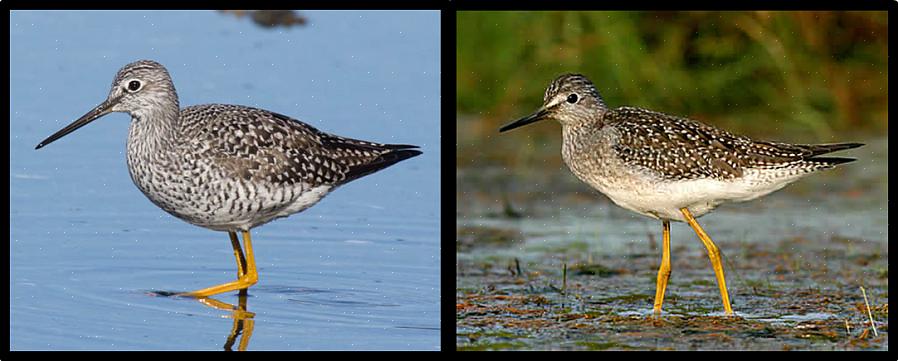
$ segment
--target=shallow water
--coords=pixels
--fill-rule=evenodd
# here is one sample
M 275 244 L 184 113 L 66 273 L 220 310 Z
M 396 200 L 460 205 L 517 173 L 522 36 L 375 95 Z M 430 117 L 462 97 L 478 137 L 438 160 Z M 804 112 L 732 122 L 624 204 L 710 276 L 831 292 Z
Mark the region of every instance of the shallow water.
M 825 350 L 888 349 L 888 140 L 873 139 L 864 147 L 843 155 L 857 157 L 859 161 L 805 178 L 780 191 L 750 202 L 724 205 L 698 220 L 722 252 L 731 304 L 738 317 L 725 319 L 718 289 L 706 252 L 689 225 L 674 222 L 671 226 L 671 273 L 660 320 L 651 317 L 661 250 L 661 222 L 626 211 L 575 179 L 566 169 L 537 169 L 539 164 L 514 168 L 463 168 L 458 170 L 456 340 L 459 350 L 541 349 L 562 350 L 692 350 Z M 878 334 L 873 335 L 860 286 L 865 287 Z
M 262 29 L 245 20 L 209 11 L 173 12 L 41 12 L 15 11 L 10 14 L 11 47 L 10 174 L 10 350 L 238 350 L 242 341 L 249 350 L 330 350 L 439 349 L 440 250 L 439 241 L 439 12 L 301 12 L 310 23 L 293 29 Z M 131 183 L 123 154 L 129 117 L 115 112 L 36 152 L 33 146 L 106 98 L 113 75 L 122 65 L 140 58 L 156 59 L 168 67 L 184 105 L 219 102 L 256 106 L 298 118 L 324 131 L 367 140 L 421 145 L 424 154 L 341 187 L 307 211 L 252 230 L 260 281 L 251 288 L 244 308 L 254 316 L 209 307 L 192 299 L 158 296 L 158 292 L 190 291 L 235 279 L 236 267 L 227 234 L 188 225 L 154 206 Z M 233 291 L 214 298 L 235 306 L 240 302 Z M 236 340 L 228 339 L 239 322 Z

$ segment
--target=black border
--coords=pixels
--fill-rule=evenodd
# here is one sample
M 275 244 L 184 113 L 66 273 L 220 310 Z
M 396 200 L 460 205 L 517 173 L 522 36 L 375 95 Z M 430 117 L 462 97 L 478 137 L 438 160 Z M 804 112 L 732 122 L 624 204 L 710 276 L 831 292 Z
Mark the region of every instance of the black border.
M 546 1 L 524 0 L 468 0 L 364 1 L 359 0 L 306 2 L 262 1 L 255 2 L 237 1 L 212 1 L 178 2 L 166 0 L 156 1 L 122 1 L 113 3 L 94 1 L 32 1 L 0 0 L 0 4 L 5 9 L 49 10 L 106 9 L 113 7 L 120 9 L 183 9 L 204 10 L 212 8 L 227 9 L 281 9 L 294 8 L 298 5 L 304 9 L 415 10 L 441 10 L 441 145 L 442 149 L 441 200 L 441 347 L 442 352 L 456 351 L 455 324 L 455 232 L 453 227 L 455 216 L 455 155 L 447 150 L 456 143 L 455 134 L 455 82 L 456 66 L 455 52 L 457 11 L 498 10 L 720 10 L 891 10 L 898 9 L 898 0 L 853 0 L 847 1 L 825 0 L 812 1 L 804 0 L 748 0 L 719 2 L 682 0 L 678 1 L 620 1 L 558 0 Z M 5 351 L 0 360 L 33 356 L 26 351 Z M 91 352 L 91 357 L 100 356 L 100 352 Z M 880 355 L 892 355 L 887 352 Z

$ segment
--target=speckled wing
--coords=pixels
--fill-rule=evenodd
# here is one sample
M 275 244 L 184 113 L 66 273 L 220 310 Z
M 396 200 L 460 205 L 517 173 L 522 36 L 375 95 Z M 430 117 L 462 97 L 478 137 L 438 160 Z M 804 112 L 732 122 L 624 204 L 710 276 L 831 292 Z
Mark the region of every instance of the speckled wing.
M 602 123 L 616 129 L 620 135 L 620 141 L 613 146 L 618 155 L 624 162 L 649 169 L 666 179 L 694 179 L 703 178 L 730 179 L 741 177 L 747 168 L 783 168 L 794 166 L 796 162 L 809 162 L 808 170 L 824 168 L 853 160 L 849 158 L 815 157 L 819 155 L 860 146 L 855 143 L 809 145 L 756 141 L 744 136 L 740 136 L 692 120 L 638 108 L 622 107 L 605 113 Z
M 215 145 L 207 146 L 203 150 L 217 165 L 238 177 L 257 182 L 262 180 L 276 184 L 283 184 L 338 185 L 393 164 L 394 162 L 378 167 L 389 153 L 399 149 L 415 148 L 407 145 L 386 145 L 331 135 L 287 116 L 260 109 L 242 106 L 213 104 L 185 108 L 182 112 L 182 126 L 188 133 L 199 133 L 196 139 L 206 139 L 203 143 Z M 204 119 L 200 124 L 190 124 L 186 119 Z M 401 160 L 421 153 L 415 150 L 418 154 L 408 155 Z
M 691 120 L 638 108 L 624 107 L 606 112 L 603 119 L 606 126 L 614 127 L 621 134 L 618 143 L 613 146 L 618 155 L 625 163 L 651 170 L 666 179 L 716 178 L 721 179 L 729 179 L 741 176 L 745 165 L 734 152 L 743 143 L 750 140 Z

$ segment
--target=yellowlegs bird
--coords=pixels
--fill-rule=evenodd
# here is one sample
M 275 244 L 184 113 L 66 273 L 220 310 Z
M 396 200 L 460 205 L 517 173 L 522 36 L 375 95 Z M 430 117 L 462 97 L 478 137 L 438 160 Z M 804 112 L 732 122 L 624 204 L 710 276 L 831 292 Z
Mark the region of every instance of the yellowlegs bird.
M 769 194 L 806 175 L 854 160 L 850 158 L 824 157 L 819 155 L 863 146 L 857 143 L 806 145 L 759 141 L 727 132 L 692 120 L 634 107 L 608 108 L 591 81 L 579 74 L 566 74 L 554 79 L 545 92 L 543 106 L 534 113 L 500 128 L 503 132 L 544 119 L 555 119 L 562 124 L 562 157 L 569 168 L 579 179 L 606 195 L 616 204 L 634 212 L 661 220 L 663 228 L 663 255 L 657 278 L 654 313 L 659 316 L 670 272 L 669 226 L 671 220 L 687 222 L 694 230 L 707 249 L 717 280 L 726 314 L 732 315 L 719 249 L 694 219 L 708 213 L 723 202 L 747 201 Z
M 341 185 L 420 154 L 414 145 L 383 144 L 347 138 L 326 133 L 290 117 L 260 109 L 236 105 L 210 104 L 181 108 L 170 74 L 160 63 L 142 60 L 123 66 L 116 75 L 107 99 L 83 116 L 38 144 L 36 150 L 111 112 L 126 112 L 132 116 L 127 143 L 127 162 L 132 181 L 154 204 L 176 217 L 192 224 L 212 230 L 228 232 L 237 263 L 238 277 L 235 281 L 182 294 L 200 298 L 236 290 L 243 292 L 259 280 L 249 233 L 252 228 L 307 209 Z M 236 233 L 241 231 L 246 254 L 240 247 Z

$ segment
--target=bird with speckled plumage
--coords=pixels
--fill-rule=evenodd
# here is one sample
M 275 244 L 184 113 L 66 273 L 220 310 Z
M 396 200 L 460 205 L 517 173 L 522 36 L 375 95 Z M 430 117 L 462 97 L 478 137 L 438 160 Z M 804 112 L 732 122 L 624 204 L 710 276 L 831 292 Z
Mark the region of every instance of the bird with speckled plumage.
M 181 108 L 171 77 L 164 66 L 155 61 L 141 60 L 125 65 L 115 76 L 107 99 L 80 118 L 39 143 L 37 150 L 111 112 L 125 112 L 131 115 L 127 146 L 127 164 L 132 181 L 149 200 L 167 212 L 189 223 L 212 230 L 228 232 L 237 262 L 238 278 L 232 282 L 180 294 L 201 298 L 239 289 L 243 295 L 258 279 L 249 230 L 278 218 L 286 217 L 311 207 L 339 186 L 420 154 L 414 145 L 377 143 L 347 138 L 327 133 L 290 117 L 269 111 L 240 105 L 210 104 Z M 237 231 L 243 234 L 245 255 L 237 239 Z
M 731 316 L 732 312 L 718 248 L 695 220 L 725 202 L 747 201 L 766 195 L 810 174 L 855 160 L 850 158 L 821 156 L 829 153 L 863 146 L 859 143 L 817 144 L 813 145 L 760 141 L 741 136 L 689 119 L 633 107 L 608 108 L 591 81 L 581 74 L 565 74 L 555 79 L 546 90 L 543 105 L 535 113 L 499 128 L 503 132 L 545 119 L 556 119 L 562 126 L 562 158 L 576 177 L 607 196 L 617 205 L 637 213 L 662 220 L 663 232 L 663 255 L 657 279 L 654 314 L 659 316 L 670 271 L 669 248 L 669 221 L 688 222 L 706 247 L 714 269 L 726 314 Z

